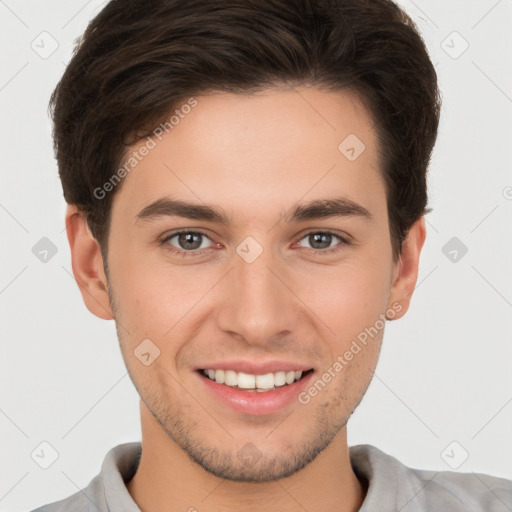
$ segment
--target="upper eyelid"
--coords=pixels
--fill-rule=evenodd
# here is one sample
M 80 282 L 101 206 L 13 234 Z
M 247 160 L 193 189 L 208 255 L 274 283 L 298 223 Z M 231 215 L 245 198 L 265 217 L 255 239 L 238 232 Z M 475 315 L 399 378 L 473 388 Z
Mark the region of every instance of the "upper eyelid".
M 301 240 L 310 235 L 319 233 L 323 234 L 327 234 L 336 237 L 343 242 L 347 241 L 348 243 L 348 235 L 344 236 L 329 230 L 321 231 L 323 230 L 312 230 L 314 231 L 309 231 L 297 238 L 296 242 L 302 241 Z
M 193 229 L 182 229 L 169 234 L 167 234 L 162 237 L 162 241 L 166 241 L 178 235 L 183 233 L 187 233 L 200 234 L 208 238 L 213 241 L 211 237 L 205 232 L 204 233 L 201 229 L 195 228 Z
M 342 243 L 346 243 L 350 242 L 352 237 L 347 234 L 342 235 L 335 232 L 331 230 L 326 228 L 327 229 L 312 229 L 296 237 L 293 242 L 294 244 L 301 241 L 301 240 L 310 235 L 319 233 L 328 234 L 332 235 L 338 238 Z M 213 240 L 210 236 L 199 228 L 193 228 L 188 229 L 182 229 L 169 234 L 163 237 L 162 242 L 168 241 L 178 235 L 182 233 L 189 233 L 200 234 L 210 239 L 214 243 L 218 243 Z M 191 251 L 185 251 L 186 252 L 200 252 L 199 248 Z M 183 251 L 183 249 L 176 249 Z M 314 250 L 319 250 L 317 249 L 311 249 Z

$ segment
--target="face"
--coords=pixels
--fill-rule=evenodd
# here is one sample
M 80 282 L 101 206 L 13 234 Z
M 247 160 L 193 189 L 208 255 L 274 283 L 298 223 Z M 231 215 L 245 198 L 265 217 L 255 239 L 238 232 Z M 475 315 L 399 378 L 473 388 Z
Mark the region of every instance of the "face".
M 168 437 L 201 466 L 216 476 L 232 480 L 267 481 L 290 475 L 304 467 L 337 438 L 366 391 L 378 359 L 385 317 L 398 318 L 408 306 L 394 285 L 400 265 L 393 262 L 384 184 L 378 165 L 376 139 L 369 114 L 354 95 L 303 87 L 292 91 L 269 90 L 252 96 L 217 94 L 196 97 L 197 104 L 169 133 L 165 134 L 127 176 L 114 197 L 108 246 L 109 290 L 122 353 L 131 378 L 144 403 Z M 255 392 L 254 386 L 274 389 Z M 141 150 L 144 141 L 129 151 Z

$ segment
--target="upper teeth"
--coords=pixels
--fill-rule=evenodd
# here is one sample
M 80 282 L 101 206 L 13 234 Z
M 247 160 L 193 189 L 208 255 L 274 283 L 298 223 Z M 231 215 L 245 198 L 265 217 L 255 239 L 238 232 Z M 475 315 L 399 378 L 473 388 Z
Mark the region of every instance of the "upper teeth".
M 206 376 L 220 384 L 224 384 L 233 387 L 237 386 L 242 389 L 255 389 L 268 390 L 274 388 L 274 386 L 282 386 L 286 384 L 290 384 L 302 377 L 302 371 L 282 371 L 260 375 L 247 374 L 242 372 L 237 372 L 230 370 L 210 369 L 206 369 L 202 371 Z

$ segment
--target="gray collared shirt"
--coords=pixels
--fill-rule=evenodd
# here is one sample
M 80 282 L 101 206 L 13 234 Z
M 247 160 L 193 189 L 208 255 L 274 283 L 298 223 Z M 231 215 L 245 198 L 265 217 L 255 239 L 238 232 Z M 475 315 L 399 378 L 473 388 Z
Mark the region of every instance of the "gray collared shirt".
M 479 473 L 460 473 L 452 471 L 438 471 L 414 469 L 404 465 L 399 460 L 371 445 L 363 444 L 349 447 L 351 465 L 359 479 L 367 479 L 369 486 L 360 512 L 512 512 L 512 480 Z M 141 512 L 124 485 L 133 477 L 138 467 L 142 447 L 140 442 L 118 444 L 106 454 L 100 473 L 93 478 L 87 487 L 64 499 L 38 508 L 31 512 Z

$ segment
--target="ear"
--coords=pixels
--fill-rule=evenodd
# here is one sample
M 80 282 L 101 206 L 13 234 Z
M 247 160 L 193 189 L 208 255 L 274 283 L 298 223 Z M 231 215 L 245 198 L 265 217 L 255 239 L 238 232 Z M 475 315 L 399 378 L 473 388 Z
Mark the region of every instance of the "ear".
M 425 220 L 423 216 L 412 225 L 402 246 L 402 250 L 399 259 L 394 265 L 394 269 L 391 289 L 388 303 L 388 307 L 396 311 L 395 319 L 402 317 L 406 313 L 409 308 L 411 298 L 415 288 L 417 280 L 420 253 L 424 243 L 426 236 Z M 395 303 L 399 303 L 402 307 L 399 311 L 391 306 Z
M 103 264 L 103 260 L 100 249 L 87 224 L 85 217 L 75 205 L 68 205 L 65 218 L 67 235 L 71 252 L 73 273 L 82 295 L 85 304 L 89 311 L 98 317 L 107 320 L 113 319 L 114 315 L 111 308 L 108 293 L 108 286 Z

